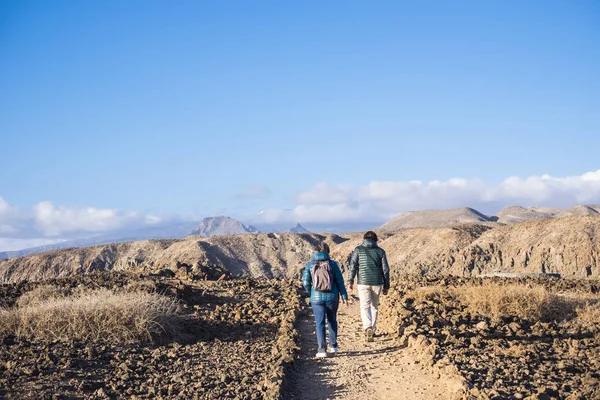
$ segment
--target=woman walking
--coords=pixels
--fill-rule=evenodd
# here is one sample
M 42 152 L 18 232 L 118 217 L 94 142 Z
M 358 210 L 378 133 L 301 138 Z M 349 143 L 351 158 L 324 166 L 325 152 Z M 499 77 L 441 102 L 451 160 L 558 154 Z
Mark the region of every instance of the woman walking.
M 318 344 L 317 358 L 327 357 L 328 352 L 334 354 L 338 352 L 337 333 L 338 328 L 337 319 L 337 313 L 341 296 L 343 305 L 347 305 L 347 301 L 348 297 L 343 278 L 339 265 L 334 261 L 330 259 L 329 252 L 329 247 L 325 242 L 320 242 L 317 247 L 315 252 L 312 257 L 312 261 L 308 262 L 305 268 L 303 276 L 303 286 L 310 295 L 310 299 L 315 319 L 317 340 Z M 329 339 L 329 347 L 326 346 L 326 322 L 328 323 Z

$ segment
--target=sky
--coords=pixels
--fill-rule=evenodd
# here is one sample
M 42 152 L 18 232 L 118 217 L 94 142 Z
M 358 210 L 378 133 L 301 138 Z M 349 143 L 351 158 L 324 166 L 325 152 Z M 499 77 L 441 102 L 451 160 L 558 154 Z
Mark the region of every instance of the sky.
M 254 224 L 379 223 L 408 210 L 470 206 L 490 215 L 507 205 L 566 207 L 578 203 L 600 203 L 600 2 L 596 1 L 317 1 L 111 1 L 5 0 L 0 3 L 0 251 L 95 234 L 226 214 Z

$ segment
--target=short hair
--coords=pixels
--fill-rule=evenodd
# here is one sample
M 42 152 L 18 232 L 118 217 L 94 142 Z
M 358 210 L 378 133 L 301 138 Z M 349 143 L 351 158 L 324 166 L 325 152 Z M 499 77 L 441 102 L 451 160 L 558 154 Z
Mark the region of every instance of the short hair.
M 377 234 L 373 231 L 367 231 L 364 235 L 363 239 L 370 239 L 374 241 L 377 241 L 378 239 Z
M 328 254 L 330 253 L 330 249 L 328 244 L 324 242 L 319 242 L 317 246 L 316 247 L 316 251 Z

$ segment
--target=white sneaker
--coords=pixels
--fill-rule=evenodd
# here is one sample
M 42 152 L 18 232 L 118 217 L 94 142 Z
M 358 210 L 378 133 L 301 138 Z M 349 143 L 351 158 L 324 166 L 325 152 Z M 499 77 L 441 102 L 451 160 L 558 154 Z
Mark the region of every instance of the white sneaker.
M 315 357 L 318 358 L 325 358 L 329 355 L 325 352 L 318 352 Z
M 336 354 L 340 351 L 339 350 L 337 346 L 336 347 L 332 347 L 328 348 L 327 352 L 329 353 Z

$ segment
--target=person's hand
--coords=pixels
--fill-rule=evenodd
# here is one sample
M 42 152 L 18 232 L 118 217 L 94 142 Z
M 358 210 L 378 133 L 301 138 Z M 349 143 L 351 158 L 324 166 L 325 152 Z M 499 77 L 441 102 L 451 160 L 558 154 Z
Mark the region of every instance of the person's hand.
M 387 295 L 388 293 L 388 289 L 385 289 L 385 287 L 382 291 L 383 296 L 384 295 Z
M 354 285 L 352 284 L 348 284 L 348 287 L 349 291 L 353 291 Z
M 348 300 L 342 298 L 342 304 L 346 307 L 348 307 Z

